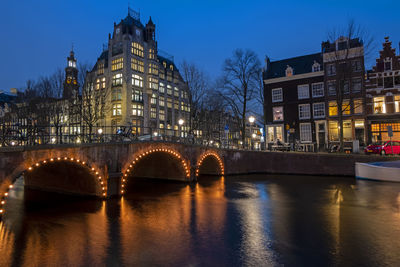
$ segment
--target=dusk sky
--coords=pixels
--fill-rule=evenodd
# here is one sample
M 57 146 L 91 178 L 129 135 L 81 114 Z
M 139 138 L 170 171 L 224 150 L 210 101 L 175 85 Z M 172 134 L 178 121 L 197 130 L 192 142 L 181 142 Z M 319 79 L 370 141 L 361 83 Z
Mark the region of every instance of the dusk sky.
M 140 10 L 142 23 L 146 24 L 150 15 L 156 25 L 156 36 L 159 48 L 174 56 L 178 66 L 184 59 L 197 64 L 212 77 L 216 77 L 220 74 L 223 61 L 237 48 L 249 48 L 257 53 L 262 63 L 267 54 L 273 61 L 320 51 L 320 43 L 327 38 L 327 32 L 335 26 L 344 26 L 351 17 L 368 30 L 375 40 L 375 48 L 367 61 L 368 69 L 377 55 L 385 36 L 389 36 L 398 51 L 400 36 L 400 0 L 383 0 L 379 1 L 359 0 L 271 1 L 207 0 L 195 1 L 185 0 L 155 1 L 143 0 L 105 1 L 49 0 L 23 1 L 3 1 L 0 11 L 0 24 L 2 60 L 0 66 L 0 90 L 7 91 L 13 87 L 23 87 L 27 79 L 36 79 L 42 75 L 49 75 L 58 67 L 65 67 L 67 56 L 73 43 L 78 61 L 94 63 L 102 50 L 102 45 L 107 43 L 108 33 L 112 31 L 114 22 L 118 22 L 126 16 L 128 4 L 136 10 Z

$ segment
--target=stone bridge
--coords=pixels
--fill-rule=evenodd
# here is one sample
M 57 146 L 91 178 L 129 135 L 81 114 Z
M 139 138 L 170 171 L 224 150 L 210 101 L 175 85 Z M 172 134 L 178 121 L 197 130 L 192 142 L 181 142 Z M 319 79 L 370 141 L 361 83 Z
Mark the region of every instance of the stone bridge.
M 129 191 L 130 182 L 136 177 L 149 178 L 171 179 L 189 182 L 196 181 L 199 175 L 227 175 L 234 174 L 267 173 L 313 175 L 354 176 L 354 163 L 384 160 L 390 160 L 394 158 L 357 155 L 338 155 L 314 153 L 297 153 L 227 150 L 208 147 L 175 143 L 148 141 L 150 142 L 120 143 L 108 143 L 69 145 L 54 145 L 25 148 L 21 147 L 1 148 L 0 153 L 0 204 L 4 205 L 8 196 L 8 191 L 16 180 L 23 175 L 25 186 L 47 191 L 102 197 L 120 196 Z M 0 214 L 4 211 L 0 206 Z

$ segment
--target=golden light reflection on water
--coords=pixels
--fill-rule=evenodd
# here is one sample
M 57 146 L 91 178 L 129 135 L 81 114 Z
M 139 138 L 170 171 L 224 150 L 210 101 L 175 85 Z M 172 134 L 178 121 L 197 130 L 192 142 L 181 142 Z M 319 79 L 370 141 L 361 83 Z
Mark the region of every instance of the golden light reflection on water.
M 275 177 L 267 182 L 267 178 L 251 181 L 250 177 L 236 180 L 230 177 L 206 178 L 195 184 L 149 183 L 122 198 L 105 201 L 90 200 L 59 202 L 36 205 L 28 209 L 17 199 L 10 199 L 9 203 L 13 207 L 0 224 L 0 266 L 129 266 L 168 265 L 219 266 L 248 265 L 252 266 L 297 265 L 309 266 L 313 263 L 320 266 L 337 265 L 386 265 L 395 266 L 399 261 L 400 237 L 400 185 L 393 184 L 353 183 L 333 180 L 325 182 L 310 180 L 306 183 Z

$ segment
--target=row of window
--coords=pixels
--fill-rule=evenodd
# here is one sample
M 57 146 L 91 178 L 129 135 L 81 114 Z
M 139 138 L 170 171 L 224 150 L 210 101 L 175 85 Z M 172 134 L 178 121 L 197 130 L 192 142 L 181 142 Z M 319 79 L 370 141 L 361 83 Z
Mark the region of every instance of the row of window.
M 143 104 L 139 103 L 132 103 L 132 115 L 135 116 L 140 116 L 142 117 L 144 113 L 143 114 L 144 109 Z M 118 116 L 122 115 L 122 104 L 118 103 L 112 105 L 112 115 L 114 116 Z M 154 119 L 155 118 L 157 117 L 157 108 L 155 107 L 151 107 L 150 114 L 150 118 Z M 165 121 L 165 110 L 163 109 L 159 109 L 159 119 L 163 121 L 164 119 Z
M 324 97 L 324 83 L 320 82 L 321 83 L 315 83 L 311 84 L 311 94 L 313 98 L 320 97 Z M 303 85 L 298 85 L 297 90 L 298 95 L 298 99 L 306 99 L 310 98 L 310 92 L 308 83 Z M 273 103 L 278 102 L 283 102 L 283 92 L 282 88 L 276 88 L 271 90 L 271 97 Z M 361 90 L 361 78 L 352 79 L 352 93 L 359 93 Z M 328 81 L 328 96 L 336 96 L 337 90 L 336 81 Z M 343 85 L 343 94 L 349 94 L 350 92 L 349 81 L 345 81 Z
M 313 108 L 313 118 L 325 118 L 325 102 L 320 102 L 312 104 Z M 299 104 L 298 107 L 299 119 L 311 119 L 311 104 Z M 284 121 L 283 106 L 279 106 L 277 107 L 273 107 L 273 121 Z M 355 99 L 353 102 L 353 114 L 361 114 L 363 111 L 363 103 L 361 99 Z M 329 101 L 329 116 L 338 116 L 338 106 L 336 101 Z M 342 115 L 351 115 L 351 109 L 350 100 L 344 100 L 342 104 Z
M 351 70 L 355 72 L 359 72 L 362 71 L 362 65 L 360 60 L 352 60 L 351 62 Z M 326 67 L 326 72 L 328 76 L 333 76 L 337 74 L 336 64 L 327 64 Z M 339 63 L 339 69 L 344 72 L 349 72 L 348 67 L 349 69 L 350 65 L 349 67 L 346 62 L 341 62 L 343 63 Z

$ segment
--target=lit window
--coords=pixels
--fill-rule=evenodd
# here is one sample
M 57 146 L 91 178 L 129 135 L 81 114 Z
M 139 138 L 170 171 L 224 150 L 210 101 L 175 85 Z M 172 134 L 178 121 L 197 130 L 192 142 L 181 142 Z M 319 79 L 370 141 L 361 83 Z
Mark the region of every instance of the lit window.
M 356 79 L 352 79 L 352 91 L 353 93 L 357 93 L 361 91 L 361 89 L 362 83 L 361 78 L 354 78 Z
M 151 109 L 150 116 L 153 120 L 154 119 L 157 117 L 157 109 L 153 107 Z
M 132 85 L 135 86 L 142 88 L 143 86 L 143 78 L 140 76 L 136 74 L 132 74 Z
M 100 78 L 96 79 L 96 87 L 95 85 L 96 90 L 99 90 L 100 88 L 100 79 L 98 79 Z
M 345 120 L 347 121 L 343 121 L 343 137 L 344 141 L 351 141 L 353 139 L 352 136 L 352 125 L 350 120 Z
M 112 108 L 113 116 L 118 116 L 122 114 L 122 105 L 120 104 L 113 104 Z
M 114 71 L 118 70 L 123 69 L 123 58 L 121 58 L 123 57 L 112 60 L 112 71 Z
M 150 48 L 149 51 L 148 58 L 151 59 L 155 59 L 155 54 L 154 49 Z
M 312 134 L 311 123 L 300 123 L 300 141 L 303 142 L 312 142 Z
M 298 99 L 304 99 L 309 98 L 309 85 L 307 84 L 305 85 L 299 85 L 298 88 Z
M 345 115 L 350 115 L 351 113 L 350 101 L 348 100 L 343 100 L 342 105 L 342 114 Z
M 284 118 L 283 113 L 283 107 L 281 106 L 279 107 L 273 107 L 273 121 L 283 121 Z
M 176 100 L 174 102 L 174 109 L 179 110 L 179 102 L 180 101 Z
M 312 86 L 312 97 L 323 97 L 324 95 L 324 85 L 321 81 L 321 83 L 313 83 Z
M 143 58 L 144 56 L 144 50 L 142 45 L 136 42 L 133 42 L 132 44 L 131 53 L 135 55 Z
M 112 79 L 112 84 L 113 86 L 122 85 L 122 74 L 117 74 L 113 76 Z
M 313 117 L 316 118 L 324 118 L 325 116 L 325 103 L 323 102 L 319 102 L 321 103 L 314 103 L 313 106 Z
M 172 72 L 168 71 L 167 72 L 167 81 L 172 82 Z
M 164 109 L 160 109 L 159 112 L 159 120 L 164 121 L 165 119 L 165 110 Z
M 102 89 L 106 88 L 106 79 L 104 76 L 101 80 L 101 87 Z
M 159 86 L 159 92 L 164 94 L 165 92 L 165 87 L 164 83 L 160 83 Z
M 143 101 L 143 95 L 142 91 L 134 89 L 133 91 L 132 89 L 132 101 L 141 102 Z
M 159 99 L 159 105 L 161 106 L 165 106 L 165 98 L 162 96 L 160 96 Z
M 156 105 L 157 103 L 157 95 L 153 94 L 152 95 L 151 100 L 151 104 Z
M 104 74 L 104 63 L 98 63 L 97 66 L 97 75 L 101 75 Z
M 162 67 L 167 68 L 167 64 L 164 60 L 163 65 L 164 66 Z
M 375 97 L 373 98 L 374 104 L 374 113 L 377 114 L 386 113 L 386 108 L 385 101 L 384 97 Z
M 132 115 L 137 116 L 143 116 L 143 105 L 141 104 L 136 103 L 132 103 Z
M 310 105 L 308 104 L 302 104 L 298 106 L 299 114 L 299 119 L 309 119 L 310 117 Z
M 335 64 L 327 64 L 327 75 L 330 76 L 336 75 L 336 68 Z
M 168 108 L 172 108 L 172 99 L 171 98 L 167 98 L 167 106 Z
M 173 71 L 174 69 L 174 67 L 171 63 L 170 68 L 170 70 Z
M 174 87 L 174 95 L 175 97 L 179 97 L 179 89 L 176 87 Z
M 339 132 L 338 125 L 337 121 L 329 121 L 329 140 L 332 141 L 339 141 Z
M 172 87 L 169 85 L 167 85 L 167 93 L 168 95 L 172 95 Z
M 272 102 L 279 102 L 283 101 L 283 97 L 282 88 L 278 88 L 276 89 L 272 89 L 271 94 L 272 92 Z
M 149 66 L 149 72 L 148 70 L 149 74 L 151 74 L 158 75 L 158 68 L 156 64 L 152 63 L 150 63 Z
M 400 95 L 396 95 L 395 97 L 394 95 L 395 108 L 395 112 L 400 112 Z
M 338 114 L 338 109 L 337 102 L 335 101 L 330 101 L 329 104 L 329 116 L 337 116 Z
M 148 80 L 148 86 L 151 90 L 152 89 L 158 90 L 158 79 L 157 79 L 153 77 L 149 77 Z
M 354 114 L 359 114 L 363 113 L 363 103 L 362 99 L 357 99 L 353 101 L 353 106 Z
M 135 58 L 132 58 L 131 61 L 131 69 L 135 71 L 143 73 L 144 71 L 144 62 Z

